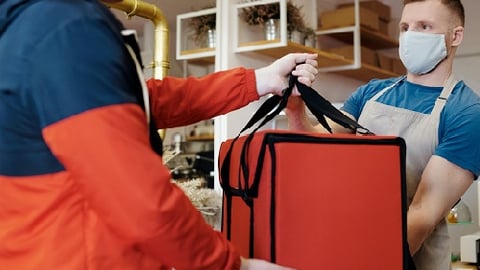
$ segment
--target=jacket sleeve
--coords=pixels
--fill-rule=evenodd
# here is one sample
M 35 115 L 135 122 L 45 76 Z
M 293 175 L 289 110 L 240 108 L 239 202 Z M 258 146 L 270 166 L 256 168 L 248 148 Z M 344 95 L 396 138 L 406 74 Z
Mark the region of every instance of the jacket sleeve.
M 254 71 L 250 69 L 240 68 L 213 73 L 199 78 L 192 77 L 184 78 L 167 77 L 162 80 L 151 79 L 147 82 L 150 93 L 150 101 L 152 105 L 153 116 L 159 128 L 164 128 L 181 126 L 191 124 L 238 109 L 259 98 L 256 88 Z
M 34 88 L 30 96 L 26 97 L 42 130 L 42 135 L 54 156 L 63 164 L 66 176 L 74 182 L 85 199 L 86 204 L 112 232 L 129 244 L 165 264 L 173 266 L 177 269 L 240 269 L 240 255 L 221 234 L 210 227 L 182 191 L 171 182 L 170 174 L 159 156 L 154 153 L 150 147 L 145 113 L 138 104 L 131 90 L 136 74 L 129 55 L 119 37 L 101 21 L 81 19 L 59 25 L 33 49 L 29 58 L 31 71 L 27 69 L 29 88 Z
M 114 233 L 120 235 L 126 242 L 140 247 L 142 251 L 168 265 L 175 266 L 176 269 L 239 269 L 239 255 L 220 233 L 213 230 L 210 225 L 205 223 L 202 216 L 193 206 L 190 201 L 178 187 L 171 183 L 169 171 L 164 166 L 160 157 L 153 153 L 149 145 L 144 113 L 139 106 L 131 104 L 103 107 L 74 116 L 46 127 L 43 132 L 46 142 L 80 188 L 87 201 L 98 215 L 111 229 Z

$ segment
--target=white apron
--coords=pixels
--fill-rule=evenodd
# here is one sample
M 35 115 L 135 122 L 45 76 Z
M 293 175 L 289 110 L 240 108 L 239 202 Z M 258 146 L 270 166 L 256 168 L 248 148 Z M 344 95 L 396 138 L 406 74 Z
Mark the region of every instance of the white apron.
M 376 102 L 381 95 L 395 86 L 401 81 L 405 79 L 404 77 L 382 90 L 369 100 L 366 103 L 358 120 L 359 124 L 367 128 L 374 133 L 378 135 L 391 135 L 401 137 L 406 141 L 407 148 L 406 163 L 407 204 L 409 207 L 415 193 L 423 171 L 428 161 L 433 154 L 435 149 L 438 144 L 438 129 L 440 114 L 446 102 L 456 83 L 451 75 L 445 85 L 440 95 L 437 99 L 431 114 L 425 114 Z M 445 270 L 449 269 L 451 260 L 449 238 L 446 221 L 444 218 L 436 227 L 431 236 L 427 238 L 419 251 L 415 254 L 414 259 L 417 270 Z

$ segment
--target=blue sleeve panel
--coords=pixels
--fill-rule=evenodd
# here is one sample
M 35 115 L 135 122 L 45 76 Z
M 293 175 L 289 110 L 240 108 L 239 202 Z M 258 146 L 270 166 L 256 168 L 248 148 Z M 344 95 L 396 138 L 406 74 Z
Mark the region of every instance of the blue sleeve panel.
M 59 121 L 96 108 L 117 104 L 138 103 L 136 92 L 139 86 L 139 81 L 132 60 L 125 47 L 120 33 L 121 25 L 104 5 L 92 0 L 50 0 L 46 1 L 30 1 L 26 6 L 22 6 L 23 12 L 11 17 L 0 35 L 0 102 L 0 175 L 19 176 L 34 175 L 57 172 L 64 170 L 63 166 L 50 151 L 42 136 L 42 129 Z M 11 14 L 17 14 L 12 6 Z
M 480 97 L 461 81 L 457 86 L 450 97 L 441 115 L 441 120 L 439 126 L 439 144 L 435 151 L 435 155 L 440 156 L 461 167 L 472 172 L 476 179 L 480 173 L 480 145 L 479 141 L 480 127 Z
M 132 61 L 119 34 L 113 32 L 109 23 L 102 19 L 94 18 L 74 17 L 64 23 L 53 28 L 33 49 L 29 65 L 31 69 L 31 87 L 35 89 L 32 93 L 33 104 L 38 114 L 41 126 L 44 127 L 68 117 L 92 109 L 109 105 L 123 103 L 133 103 L 137 102 L 134 91 L 139 85 L 135 70 L 127 67 L 132 67 Z M 56 12 L 53 9 L 48 11 Z

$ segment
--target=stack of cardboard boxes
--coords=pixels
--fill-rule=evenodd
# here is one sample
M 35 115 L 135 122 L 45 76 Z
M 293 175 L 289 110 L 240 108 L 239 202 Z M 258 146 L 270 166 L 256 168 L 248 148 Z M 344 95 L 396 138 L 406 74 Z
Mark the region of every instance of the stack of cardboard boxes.
M 390 7 L 377 0 L 370 0 L 366 1 L 360 1 L 360 9 L 359 7 L 360 19 L 359 23 L 361 27 L 379 35 L 389 36 L 388 28 L 391 18 L 391 12 Z M 355 15 L 354 2 L 338 5 L 337 9 L 322 13 L 319 19 L 319 25 L 322 30 L 351 26 L 355 25 Z M 378 52 L 374 49 L 363 46 L 361 48 L 361 55 L 362 63 L 378 67 L 399 74 L 404 74 L 406 70 L 398 57 L 394 57 Z M 353 59 L 353 45 L 349 45 L 325 49 L 326 51 L 340 55 L 348 59 Z

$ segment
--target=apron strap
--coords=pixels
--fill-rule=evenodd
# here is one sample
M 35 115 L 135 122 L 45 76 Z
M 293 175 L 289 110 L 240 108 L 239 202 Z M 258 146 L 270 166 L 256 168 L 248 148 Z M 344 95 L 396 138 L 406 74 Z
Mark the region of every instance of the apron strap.
M 138 58 L 134 51 L 134 49 L 127 43 L 125 43 L 125 45 L 130 54 L 132 59 L 134 60 L 137 73 L 142 89 L 142 93 L 145 112 L 146 113 L 147 123 L 150 124 L 150 112 L 149 95 L 147 86 L 144 77 L 142 68 Z M 126 33 L 121 33 L 124 34 Z
M 377 93 L 369 100 L 374 101 L 375 101 L 382 95 L 387 91 L 391 89 L 397 85 L 406 78 L 406 75 L 403 75 L 396 81 L 391 85 L 386 87 Z
M 455 80 L 453 74 L 451 74 L 446 81 L 444 85 L 444 87 L 441 93 L 437 99 L 436 99 L 434 107 L 431 114 L 440 114 L 440 113 L 443 109 L 450 95 L 458 82 L 458 80 Z
M 436 99 L 434 107 L 432 110 L 431 114 L 439 114 L 443 109 L 450 95 L 458 82 L 458 80 L 455 80 L 453 74 L 451 74 L 446 81 L 444 85 L 444 87 L 438 98 Z M 375 101 L 382 95 L 387 91 L 391 89 L 397 85 L 400 82 L 406 78 L 406 75 L 405 75 L 391 85 L 387 87 L 386 87 L 374 95 L 370 100 Z

